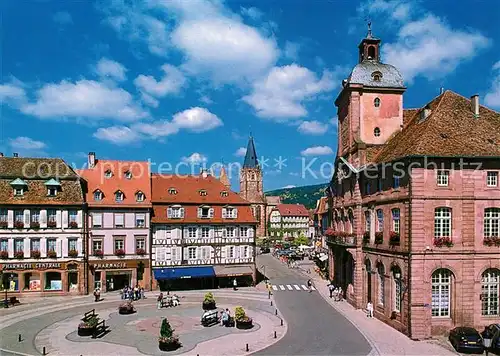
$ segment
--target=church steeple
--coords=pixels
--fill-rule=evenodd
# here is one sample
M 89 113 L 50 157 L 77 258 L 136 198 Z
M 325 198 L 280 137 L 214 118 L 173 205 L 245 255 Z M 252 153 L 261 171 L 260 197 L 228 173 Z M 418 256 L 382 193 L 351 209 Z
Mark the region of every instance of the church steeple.
M 372 35 L 371 22 L 368 22 L 368 31 L 366 36 L 361 42 L 359 46 L 359 63 L 368 60 L 378 62 L 380 62 L 380 46 L 381 40 L 377 38 Z
M 247 147 L 243 168 L 258 168 L 259 166 L 256 153 L 253 137 L 251 136 L 250 135 L 249 141 Z

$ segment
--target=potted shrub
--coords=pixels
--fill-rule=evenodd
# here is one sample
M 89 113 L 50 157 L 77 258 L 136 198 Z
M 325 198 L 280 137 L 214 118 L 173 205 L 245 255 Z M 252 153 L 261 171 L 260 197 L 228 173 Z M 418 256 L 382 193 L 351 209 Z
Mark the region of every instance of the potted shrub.
M 434 245 L 437 247 L 441 247 L 445 246 L 448 247 L 452 247 L 453 245 L 453 243 L 450 237 L 438 237 L 434 239 Z
M 391 230 L 390 235 L 389 244 L 393 246 L 395 245 L 399 245 L 400 243 L 400 234 L 396 232 L 392 231 Z
M 384 243 L 383 242 L 383 232 L 381 231 L 375 233 L 375 243 L 376 245 Z
M 94 332 L 99 321 L 99 317 L 95 316 L 90 317 L 87 321 L 81 322 L 78 326 L 78 335 L 81 336 L 91 336 Z
M 121 257 L 125 256 L 125 250 L 123 249 L 116 249 L 115 251 L 115 255 L 119 257 Z
M 253 327 L 253 322 L 251 318 L 247 316 L 243 308 L 241 307 L 236 307 L 235 310 L 235 320 L 236 328 L 241 329 L 249 329 Z
M 23 229 L 24 227 L 24 222 L 22 221 L 15 221 L 14 223 L 14 227 L 17 229 Z
M 141 255 L 142 256 L 146 254 L 146 253 L 145 249 L 139 248 L 136 250 L 136 254 L 139 255 Z
M 55 228 L 57 224 L 56 225 L 56 221 L 48 221 L 47 223 L 47 227 L 50 228 Z
M 56 251 L 52 250 L 48 250 L 50 251 L 47 251 L 47 257 L 50 258 L 57 258 L 57 254 Z
M 205 296 L 202 305 L 203 310 L 212 310 L 216 309 L 216 302 L 212 293 L 210 292 L 208 292 Z
M 40 228 L 40 223 L 35 221 L 34 221 L 30 223 L 30 227 L 31 229 L 35 229 L 36 230 Z
M 366 244 L 370 242 L 370 233 L 369 231 L 365 231 L 363 235 L 363 243 Z
M 39 250 L 32 250 L 30 253 L 31 258 L 39 259 L 41 256 L 41 254 Z
M 24 251 L 17 251 L 14 253 L 14 257 L 17 259 L 23 259 L 24 257 Z
M 73 257 L 74 258 L 78 256 L 78 251 L 74 249 L 72 249 L 68 251 L 68 255 L 69 257 Z
M 95 257 L 99 257 L 102 258 L 103 256 L 104 255 L 102 250 L 94 250 L 93 254 Z
M 76 221 L 72 221 L 70 222 L 69 223 L 69 228 L 74 229 L 78 228 L 78 223 Z
M 127 301 L 127 302 L 120 304 L 119 309 L 118 307 L 119 314 L 131 314 L 135 312 L 135 309 L 131 301 Z
M 0 251 L 0 258 L 5 260 L 6 259 L 10 258 L 9 257 L 8 251 L 2 251 L 4 250 Z
M 8 227 L 8 222 L 6 221 L 0 221 L 0 228 L 3 229 L 9 228 Z
M 160 335 L 158 339 L 159 345 L 159 349 L 162 351 L 173 351 L 177 349 L 182 345 L 179 340 L 178 336 L 173 333 L 174 332 L 166 318 L 163 318 L 160 330 Z

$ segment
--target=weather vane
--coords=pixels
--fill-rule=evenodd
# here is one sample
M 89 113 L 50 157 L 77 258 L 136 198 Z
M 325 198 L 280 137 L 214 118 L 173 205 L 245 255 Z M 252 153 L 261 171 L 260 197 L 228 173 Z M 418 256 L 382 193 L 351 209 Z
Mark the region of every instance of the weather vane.
M 372 37 L 372 31 L 371 27 L 372 23 L 370 19 L 368 18 L 364 21 L 367 21 L 368 28 L 368 32 L 367 37 L 370 38 Z

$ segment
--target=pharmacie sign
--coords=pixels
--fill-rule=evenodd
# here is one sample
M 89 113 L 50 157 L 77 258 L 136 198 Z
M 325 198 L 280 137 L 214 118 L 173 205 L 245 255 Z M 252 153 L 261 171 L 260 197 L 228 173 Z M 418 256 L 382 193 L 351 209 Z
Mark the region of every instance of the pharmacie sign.
M 93 266 L 96 270 L 99 269 L 114 269 L 127 268 L 127 264 L 124 262 L 120 262 L 116 263 L 107 263 L 93 264 Z
M 62 267 L 61 263 L 11 263 L 9 264 L 4 264 L 2 268 L 4 270 L 29 270 L 50 269 L 59 269 Z

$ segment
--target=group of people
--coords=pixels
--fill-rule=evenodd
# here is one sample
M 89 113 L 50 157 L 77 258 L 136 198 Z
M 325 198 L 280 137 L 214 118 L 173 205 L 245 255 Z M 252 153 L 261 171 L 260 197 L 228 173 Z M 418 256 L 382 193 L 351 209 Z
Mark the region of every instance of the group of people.
M 227 308 L 221 312 L 220 325 L 223 326 L 229 327 L 231 322 L 231 317 L 230 312 L 228 308 Z
M 137 284 L 135 288 L 128 287 L 130 286 L 125 286 L 121 292 L 121 299 L 128 300 L 133 300 L 133 301 L 141 299 L 146 299 L 144 289 L 143 287 L 139 287 Z
M 164 306 L 171 307 L 177 306 L 180 305 L 180 301 L 178 296 L 174 294 L 173 296 L 170 296 L 170 292 L 168 290 L 166 296 L 161 292 L 158 297 L 157 300 L 157 308 L 160 309 Z
M 343 290 L 341 286 L 337 286 L 331 281 L 328 285 L 330 296 L 330 298 L 334 298 L 335 301 L 342 301 L 343 299 Z
M 100 297 L 101 291 L 99 287 L 96 287 L 94 290 L 93 294 L 95 299 L 95 303 L 96 302 L 100 301 Z

